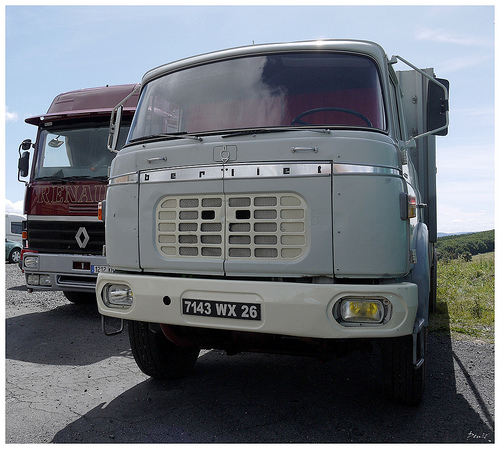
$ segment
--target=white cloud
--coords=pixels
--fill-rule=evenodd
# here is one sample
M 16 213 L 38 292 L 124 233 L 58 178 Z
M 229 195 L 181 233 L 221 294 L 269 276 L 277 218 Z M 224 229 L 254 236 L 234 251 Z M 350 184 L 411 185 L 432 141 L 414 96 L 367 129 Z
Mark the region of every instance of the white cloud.
M 446 74 L 454 72 L 473 67 L 481 66 L 488 62 L 493 60 L 491 55 L 468 55 L 467 57 L 463 56 L 455 58 L 444 60 L 436 64 L 436 73 L 446 73 Z
M 16 112 L 10 112 L 8 109 L 8 107 L 6 107 L 5 114 L 5 120 L 8 121 L 14 121 L 14 122 L 18 120 L 18 113 Z
M 22 215 L 23 213 L 24 205 L 24 201 L 18 201 L 14 203 L 6 198 L 5 203 L 5 212 L 8 213 L 17 213 Z
M 475 46 L 492 47 L 493 40 L 484 39 L 472 36 L 461 35 L 448 32 L 442 29 L 432 29 L 422 26 L 417 29 L 415 38 L 418 40 L 426 40 L 436 42 L 455 44 L 469 46 Z
M 465 210 L 460 204 L 438 201 L 438 231 L 446 233 L 475 232 L 490 230 L 495 228 L 495 218 L 492 210 L 479 209 L 475 211 Z

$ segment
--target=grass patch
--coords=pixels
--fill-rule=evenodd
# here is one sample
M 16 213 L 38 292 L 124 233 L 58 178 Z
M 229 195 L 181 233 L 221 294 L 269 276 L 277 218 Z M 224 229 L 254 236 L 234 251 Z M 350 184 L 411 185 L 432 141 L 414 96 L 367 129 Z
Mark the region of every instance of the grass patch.
M 450 332 L 454 338 L 464 337 L 476 339 L 494 343 L 494 253 L 475 255 L 469 262 L 459 259 L 448 261 L 439 261 L 438 266 L 437 293 L 437 312 L 431 315 L 429 322 L 429 331 L 440 332 Z

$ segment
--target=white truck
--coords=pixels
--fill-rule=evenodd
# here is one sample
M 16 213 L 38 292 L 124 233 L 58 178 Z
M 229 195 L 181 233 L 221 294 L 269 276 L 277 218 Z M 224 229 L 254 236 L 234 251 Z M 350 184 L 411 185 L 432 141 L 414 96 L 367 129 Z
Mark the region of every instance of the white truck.
M 248 46 L 197 56 L 157 67 L 144 75 L 138 104 L 126 144 L 113 161 L 104 209 L 108 262 L 116 271 L 98 275 L 96 293 L 105 333 L 112 334 L 111 327 L 110 316 L 127 321 L 132 351 L 140 370 L 155 378 L 165 379 L 187 375 L 195 365 L 200 349 L 219 348 L 231 353 L 250 351 L 329 357 L 339 355 L 378 342 L 382 353 L 383 378 L 388 399 L 404 404 L 419 404 L 424 390 L 428 317 L 435 304 L 436 178 L 435 135 L 446 135 L 448 124 L 448 81 L 436 79 L 432 69 L 420 70 L 399 56 L 388 58 L 382 48 L 373 42 L 344 40 L 316 41 Z M 112 118 L 110 141 L 115 140 L 121 113 L 118 107 Z M 393 66 L 400 59 L 412 69 L 396 73 Z
M 5 213 L 5 230 L 7 239 L 21 243 L 22 241 L 22 221 L 26 220 L 26 216 L 20 214 L 14 213 Z

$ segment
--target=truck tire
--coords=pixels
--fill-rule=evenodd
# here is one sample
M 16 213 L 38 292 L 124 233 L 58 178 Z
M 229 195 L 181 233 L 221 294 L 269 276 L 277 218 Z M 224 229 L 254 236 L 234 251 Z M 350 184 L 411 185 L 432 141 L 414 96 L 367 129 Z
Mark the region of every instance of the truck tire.
M 96 297 L 95 293 L 86 292 L 64 291 L 63 292 L 64 296 L 71 302 L 75 304 L 89 304 L 96 303 Z
M 129 338 L 133 355 L 137 364 L 143 373 L 159 380 L 182 378 L 191 372 L 199 355 L 200 349 L 195 346 L 178 346 L 173 343 L 160 331 L 155 332 L 150 329 L 149 323 L 136 321 L 129 321 L 128 326 Z
M 419 405 L 422 399 L 425 386 L 426 356 L 427 338 L 427 327 L 420 332 L 424 332 L 424 362 L 419 368 L 415 368 L 413 362 L 413 339 L 412 335 L 402 337 L 387 339 L 382 345 L 382 355 L 384 388 L 387 399 L 393 402 L 406 405 Z

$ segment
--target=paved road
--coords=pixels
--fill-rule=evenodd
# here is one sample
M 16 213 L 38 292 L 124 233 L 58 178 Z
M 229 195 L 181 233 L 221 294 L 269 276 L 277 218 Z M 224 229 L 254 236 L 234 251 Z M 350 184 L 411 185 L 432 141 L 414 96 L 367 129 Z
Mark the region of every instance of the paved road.
M 6 265 L 6 443 L 123 443 L 144 442 L 237 443 L 382 442 L 457 443 L 494 441 L 494 345 L 475 342 L 452 341 L 449 336 L 430 335 L 428 381 L 425 398 L 421 406 L 413 409 L 384 402 L 377 351 L 365 354 L 356 353 L 336 361 L 323 363 L 309 358 L 247 354 L 231 356 L 215 351 L 203 353 L 190 378 L 166 383 L 155 381 L 142 374 L 132 358 L 126 333 L 113 337 L 104 337 L 100 328 L 100 318 L 95 306 L 79 306 L 68 303 L 61 293 L 27 293 L 20 270 L 16 265 Z

